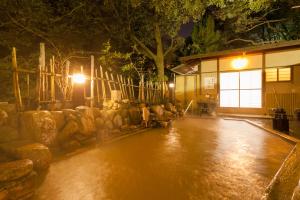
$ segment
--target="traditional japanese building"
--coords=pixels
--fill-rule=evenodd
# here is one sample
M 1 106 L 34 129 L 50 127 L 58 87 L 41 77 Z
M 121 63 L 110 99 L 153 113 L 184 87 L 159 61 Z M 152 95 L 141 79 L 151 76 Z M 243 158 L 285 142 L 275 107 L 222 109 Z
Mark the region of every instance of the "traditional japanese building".
M 288 41 L 249 47 L 188 56 L 179 58 L 182 64 L 171 70 L 176 73 L 175 94 L 176 99 L 183 102 L 187 105 L 193 99 L 193 108 L 196 108 L 198 104 L 204 101 L 216 102 L 216 112 L 221 113 L 244 114 L 251 114 L 262 115 L 270 113 L 271 108 L 283 107 L 291 116 L 297 108 L 300 108 L 300 40 Z

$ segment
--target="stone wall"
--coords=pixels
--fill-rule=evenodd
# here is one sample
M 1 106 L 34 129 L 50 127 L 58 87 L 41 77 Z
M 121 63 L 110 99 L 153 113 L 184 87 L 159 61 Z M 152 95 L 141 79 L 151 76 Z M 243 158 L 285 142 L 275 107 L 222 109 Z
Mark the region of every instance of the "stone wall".
M 60 151 L 71 151 L 85 145 L 87 141 L 95 139 L 99 142 L 104 142 L 122 134 L 130 133 L 136 129 L 142 128 L 142 121 L 144 116 L 151 126 L 161 125 L 166 126 L 168 121 L 179 115 L 175 106 L 171 104 L 161 105 L 155 105 L 148 107 L 144 104 L 133 104 L 126 101 L 117 102 L 115 101 L 105 101 L 103 105 L 103 109 L 80 106 L 73 109 L 64 109 L 60 111 L 48 111 L 44 110 L 28 111 L 17 113 L 13 105 L 8 104 L 4 105 L 0 104 L 0 199 L 25 199 L 31 196 L 34 192 L 36 175 L 43 171 L 47 170 L 51 162 L 52 156 L 50 149 L 57 149 Z

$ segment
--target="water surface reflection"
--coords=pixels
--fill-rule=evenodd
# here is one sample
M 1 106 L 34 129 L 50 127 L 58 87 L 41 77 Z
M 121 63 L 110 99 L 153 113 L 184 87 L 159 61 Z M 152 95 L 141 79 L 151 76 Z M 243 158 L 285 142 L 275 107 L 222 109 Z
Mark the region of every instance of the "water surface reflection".
M 292 145 L 278 138 L 244 122 L 207 119 L 185 119 L 175 121 L 170 129 L 155 129 L 142 134 L 133 136 L 126 139 L 79 154 L 52 164 L 44 182 L 37 192 L 36 199 L 61 199 L 65 200 L 74 199 L 111 199 L 115 200 L 126 199 L 130 200 L 155 199 L 259 199 L 269 182 L 292 147 Z

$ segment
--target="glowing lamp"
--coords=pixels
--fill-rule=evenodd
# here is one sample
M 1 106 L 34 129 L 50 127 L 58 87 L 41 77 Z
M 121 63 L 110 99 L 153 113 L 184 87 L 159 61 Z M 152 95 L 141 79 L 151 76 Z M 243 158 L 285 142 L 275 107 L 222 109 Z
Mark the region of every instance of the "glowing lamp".
M 75 83 L 81 84 L 85 83 L 86 79 L 84 75 L 79 73 L 78 74 L 74 74 L 73 73 L 72 78 L 74 82 Z
M 169 87 L 172 88 L 176 87 L 175 86 L 175 84 L 173 83 L 169 83 Z
M 244 57 L 240 57 L 240 58 L 235 59 L 232 61 L 232 65 L 234 69 L 241 69 L 247 66 L 248 64 L 248 59 Z

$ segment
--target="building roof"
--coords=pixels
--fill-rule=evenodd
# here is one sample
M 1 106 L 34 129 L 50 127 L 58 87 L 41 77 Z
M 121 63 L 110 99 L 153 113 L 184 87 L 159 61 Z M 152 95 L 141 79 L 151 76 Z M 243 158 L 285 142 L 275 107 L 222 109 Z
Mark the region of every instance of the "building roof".
M 185 62 L 190 60 L 207 58 L 211 58 L 227 56 L 232 55 L 238 55 L 244 53 L 249 53 L 262 52 L 269 51 L 277 49 L 284 49 L 292 47 L 300 47 L 300 40 L 293 40 L 289 41 L 286 41 L 276 42 L 268 44 L 264 44 L 246 47 L 244 48 L 240 48 L 228 50 L 214 52 L 203 54 L 198 54 L 189 56 L 181 57 L 180 60 L 181 62 Z
M 300 40 L 290 40 L 292 41 L 287 41 L 275 42 L 267 44 L 263 44 L 252 46 L 241 48 L 227 50 L 221 51 L 212 52 L 204 54 L 199 54 L 187 56 L 179 58 L 182 64 L 179 65 L 171 69 L 174 72 L 180 74 L 191 74 L 195 72 L 195 67 L 202 59 L 206 59 L 229 56 L 240 55 L 244 53 L 248 54 L 250 53 L 265 52 L 274 50 L 278 50 L 292 48 L 300 47 Z

